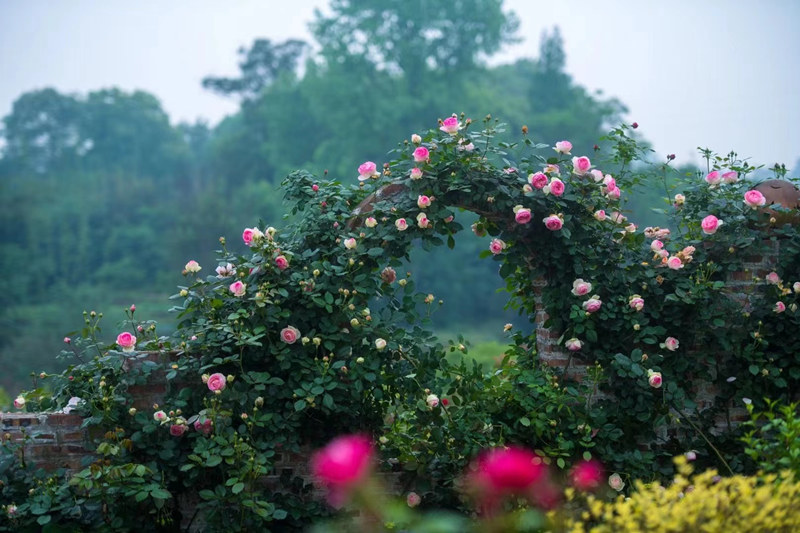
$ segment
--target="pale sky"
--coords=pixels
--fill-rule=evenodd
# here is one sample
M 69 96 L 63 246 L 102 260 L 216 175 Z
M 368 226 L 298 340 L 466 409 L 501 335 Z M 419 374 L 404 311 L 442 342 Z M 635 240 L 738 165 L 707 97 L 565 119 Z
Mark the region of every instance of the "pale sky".
M 506 0 L 505 6 L 519 15 L 523 42 L 505 51 L 494 63 L 536 56 L 541 31 L 559 25 L 565 42 L 568 72 L 583 86 L 620 99 L 630 110 L 628 121 L 638 121 L 641 132 L 661 154 L 674 153 L 682 160 L 696 160 L 696 146 L 705 146 L 722 153 L 732 149 L 758 163 L 782 162 L 791 167 L 800 159 L 800 90 L 800 0 L 673 0 L 669 1 L 623 0 Z M 72 1 L 0 0 L 0 117 L 9 113 L 14 100 L 25 91 L 51 86 L 60 91 L 82 93 L 113 85 L 127 90 L 142 89 L 157 95 L 174 122 L 204 118 L 213 124 L 236 109 L 236 104 L 202 89 L 200 82 L 205 75 L 235 75 L 238 57 L 235 50 L 261 36 L 277 41 L 289 38 L 311 39 L 306 27 L 316 7 L 325 7 L 325 0 L 170 0 L 76 0 Z

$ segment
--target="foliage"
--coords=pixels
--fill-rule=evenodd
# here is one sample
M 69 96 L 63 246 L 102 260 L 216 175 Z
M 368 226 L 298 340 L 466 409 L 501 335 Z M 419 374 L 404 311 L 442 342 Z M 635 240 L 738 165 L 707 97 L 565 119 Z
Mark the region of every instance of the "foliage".
M 691 475 L 692 469 L 683 457 L 676 458 L 679 473 L 670 485 L 664 486 L 657 483 L 636 482 L 636 490 L 628 497 L 619 496 L 611 503 L 589 495 L 584 515 L 576 513 L 565 521 L 563 530 L 578 532 L 588 531 L 597 532 L 684 531 L 725 531 L 745 528 L 749 531 L 795 531 L 800 525 L 800 518 L 796 512 L 800 484 L 788 470 L 763 477 L 738 475 L 722 478 L 712 469 L 697 475 Z
M 762 412 L 755 412 L 751 403 L 747 407 L 752 419 L 745 426 L 751 429 L 741 438 L 746 447 L 744 451 L 757 465 L 759 470 L 768 473 L 778 473 L 784 470 L 791 470 L 796 476 L 800 471 L 800 418 L 798 411 L 798 404 L 782 405 L 778 402 L 765 399 L 767 409 Z

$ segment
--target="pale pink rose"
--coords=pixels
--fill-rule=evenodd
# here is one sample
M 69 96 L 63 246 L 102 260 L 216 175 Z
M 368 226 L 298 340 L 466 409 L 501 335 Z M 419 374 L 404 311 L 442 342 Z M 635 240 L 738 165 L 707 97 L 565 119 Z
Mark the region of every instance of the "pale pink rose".
M 221 265 L 216 268 L 217 278 L 222 279 L 226 277 L 230 277 L 236 273 L 236 267 L 232 263 L 228 263 L 225 265 Z
M 365 220 L 364 225 L 368 228 L 374 228 L 377 224 L 377 220 L 373 217 L 367 217 Z
M 773 309 L 774 313 L 782 313 L 786 310 L 786 306 L 785 305 L 782 301 L 777 301 Z
M 565 346 L 568 350 L 573 352 L 581 350 L 583 343 L 579 339 L 575 338 L 571 338 L 565 341 Z
M 439 129 L 442 131 L 451 135 L 455 135 L 460 129 L 460 125 L 456 116 L 452 116 L 443 120 L 442 125 Z
M 184 268 L 187 272 L 191 273 L 195 273 L 199 272 L 202 268 L 198 263 L 198 262 L 194 260 L 189 260 L 191 261 L 187 262 Z
M 608 483 L 610 487 L 614 490 L 618 492 L 624 490 L 625 484 L 621 477 L 617 472 L 608 477 Z
M 344 247 L 349 250 L 355 249 L 357 246 L 357 241 L 356 239 L 351 237 L 344 240 L 343 243 Z
M 708 215 L 702 220 L 701 225 L 703 232 L 709 235 L 714 234 L 723 223 L 724 222 L 713 215 Z
M 629 298 L 629 307 L 637 311 L 637 312 L 642 310 L 644 306 L 644 300 L 637 294 L 635 294 Z
M 781 282 L 780 276 L 775 272 L 770 272 L 770 273 L 766 275 L 765 280 L 770 284 L 776 285 Z
M 22 396 L 18 396 L 14 401 L 13 403 L 15 408 L 20 409 L 24 408 L 26 402 L 24 397 Z
M 637 227 L 635 224 L 631 223 L 632 224 L 628 224 L 625 228 L 625 231 L 628 233 L 635 233 L 637 229 Z
M 64 337 L 63 342 L 70 345 L 71 341 L 70 337 Z
M 386 348 L 387 344 L 386 340 L 382 338 L 379 338 L 375 340 L 375 346 L 378 351 L 381 351 Z
M 615 187 L 615 188 L 607 190 L 606 194 L 607 198 L 611 199 L 612 200 L 618 200 L 621 196 L 621 191 L 619 188 Z
M 420 146 L 414 150 L 413 154 L 413 158 L 415 162 L 427 162 L 430 156 L 429 151 L 426 147 Z
M 495 238 L 491 242 L 489 248 L 493 255 L 497 255 L 501 253 L 506 247 L 505 242 L 500 239 Z
M 371 178 L 376 177 L 380 174 L 377 173 L 377 167 L 375 163 L 371 161 L 367 161 L 363 163 L 358 167 L 359 178 L 358 176 L 359 181 L 364 181 Z
M 559 196 L 563 195 L 565 189 L 565 185 L 561 180 L 557 178 L 553 178 L 549 184 L 550 188 L 550 192 L 555 196 Z
M 518 169 L 514 167 L 503 168 L 503 173 L 508 175 L 513 174 L 518 172 Z
M 423 228 L 428 228 L 430 225 L 430 220 L 429 220 L 424 212 L 420 212 L 417 216 L 416 219 L 419 227 L 425 229 Z
M 300 331 L 296 328 L 292 326 L 287 326 L 281 330 L 280 335 L 282 341 L 287 344 L 294 344 L 301 335 Z
M 560 230 L 563 226 L 563 221 L 559 216 L 555 215 L 551 215 L 543 219 L 543 221 L 548 230 L 552 231 L 556 231 Z
M 616 188 L 617 188 L 616 182 L 614 178 L 610 175 L 606 175 L 603 179 L 603 184 L 610 190 Z
M 422 139 L 420 135 L 416 134 L 412 134 L 411 137 L 411 142 L 416 145 L 419 145 L 422 141 Z
M 395 221 L 396 230 L 400 231 L 404 231 L 408 228 L 407 222 L 405 218 L 400 218 Z
M 166 421 L 168 417 L 167 416 L 167 415 L 163 410 L 159 410 L 154 413 L 153 417 L 155 421 L 162 422 L 162 423 Z
M 600 309 L 602 305 L 602 301 L 596 296 L 594 296 L 582 304 L 584 310 L 589 313 L 595 313 Z
M 754 190 L 750 190 L 745 193 L 744 198 L 744 202 L 748 205 L 752 207 L 756 207 L 765 205 L 766 199 L 760 191 Z
M 535 188 L 541 190 L 547 185 L 549 181 L 547 175 L 541 172 L 537 172 L 537 173 L 529 175 L 528 179 L 530 184 Z
M 454 219 L 454 215 L 449 215 L 451 216 L 446 217 L 443 221 L 448 224 L 452 222 Z
M 417 204 L 420 209 L 425 209 L 425 208 L 430 206 L 431 204 L 431 198 L 425 195 L 422 195 L 418 196 Z
M 590 171 L 590 172 L 595 182 L 601 182 L 604 180 L 604 176 L 603 172 L 598 169 L 594 169 Z
M 608 218 L 604 210 L 599 210 L 594 213 L 594 218 L 599 221 L 604 221 Z
M 653 252 L 657 252 L 663 249 L 664 245 L 662 241 L 661 241 L 657 239 L 653 241 L 652 240 L 650 247 Z
M 410 492 L 407 496 L 406 500 L 408 507 L 413 508 L 418 506 L 421 502 L 421 498 L 418 494 L 414 492 Z
M 673 352 L 677 350 L 679 346 L 679 340 L 673 337 L 667 337 L 664 342 L 663 345 L 666 349 Z
M 683 268 L 684 266 L 683 262 L 679 257 L 675 256 L 671 256 L 667 261 L 667 265 L 670 269 L 677 270 Z
M 648 372 L 648 382 L 651 387 L 656 388 L 660 388 L 662 385 L 662 376 L 660 372 L 653 372 L 652 370 Z
M 522 188 L 523 193 L 527 194 L 532 192 L 533 190 L 533 189 L 530 184 L 524 184 Z
M 592 284 L 583 280 L 584 279 L 579 278 L 573 282 L 572 294 L 576 296 L 583 296 L 591 292 L 592 288 Z
M 388 284 L 393 283 L 396 279 L 396 271 L 391 267 L 385 267 L 381 273 L 381 277 L 382 281 Z
M 660 239 L 665 239 L 669 237 L 671 233 L 670 229 L 665 228 L 663 229 L 659 229 L 655 230 L 654 234 L 655 238 Z
M 669 258 L 669 253 L 666 249 L 663 249 L 656 251 L 655 254 L 663 259 L 665 259 Z
M 461 151 L 471 152 L 475 150 L 475 145 L 471 142 L 466 143 L 462 142 L 457 147 L 458 150 Z
M 560 169 L 558 165 L 552 164 L 548 164 L 543 167 L 543 171 L 547 174 L 561 175 L 560 174 Z
M 530 222 L 532 217 L 531 210 L 526 208 L 521 208 L 516 211 L 515 217 L 515 221 L 520 224 L 526 224 Z
M 220 391 L 225 389 L 227 385 L 227 379 L 225 375 L 221 373 L 214 373 L 209 376 L 206 382 L 208 389 L 213 392 Z
M 589 158 L 585 156 L 579 157 L 573 157 L 572 161 L 574 173 L 580 175 L 586 174 L 591 168 L 591 163 Z
M 438 406 L 439 404 L 439 400 L 438 396 L 433 394 L 429 394 L 426 399 L 426 402 L 430 408 L 434 408 Z
M 238 280 L 229 285 L 229 289 L 235 296 L 240 297 L 244 296 L 246 292 L 246 284 L 239 280 Z
M 117 345 L 121 348 L 123 352 L 133 352 L 137 340 L 135 336 L 128 332 L 123 332 L 118 335 L 116 341 Z
M 180 437 L 187 431 L 188 427 L 183 424 L 172 424 L 170 427 L 170 434 L 175 437 Z
M 410 174 L 411 179 L 416 180 L 421 179 L 423 172 L 422 170 L 416 167 L 415 167 L 411 169 Z
M 10 504 L 5 507 L 6 513 L 9 518 L 12 518 L 17 514 L 18 508 L 15 504 Z
M 565 140 L 561 141 L 555 143 L 554 150 L 559 153 L 566 155 L 570 155 L 570 152 L 573 146 L 571 142 Z
M 730 171 L 722 174 L 722 181 L 727 184 L 737 183 L 738 179 L 738 173 L 734 171 Z
M 720 172 L 715 170 L 709 173 L 705 176 L 705 180 L 709 185 L 714 186 L 718 185 L 721 181 L 721 177 Z
M 282 271 L 288 268 L 289 264 L 289 263 L 287 259 L 284 255 L 280 255 L 275 258 L 275 263 L 278 269 Z
M 685 196 L 682 194 L 676 194 L 674 198 L 674 205 L 677 207 L 682 206 L 685 202 Z
M 622 213 L 615 211 L 610 214 L 611 221 L 616 223 L 621 224 L 627 221 L 627 217 L 625 217 Z
M 794 282 L 792 287 L 794 292 L 800 294 L 800 282 Z
M 686 246 L 680 253 L 688 258 L 692 258 L 691 257 L 696 250 L 697 249 L 693 246 Z

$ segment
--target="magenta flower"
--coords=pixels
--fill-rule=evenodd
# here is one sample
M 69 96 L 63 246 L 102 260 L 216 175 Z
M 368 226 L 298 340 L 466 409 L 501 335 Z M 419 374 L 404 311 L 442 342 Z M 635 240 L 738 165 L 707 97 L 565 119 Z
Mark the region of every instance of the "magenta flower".
M 491 242 L 489 248 L 492 254 L 497 255 L 501 253 L 506 247 L 506 243 L 500 239 L 495 238 Z
M 188 427 L 183 424 L 172 424 L 170 427 L 170 434 L 175 437 L 180 437 L 187 431 Z
M 704 233 L 710 235 L 715 233 L 724 222 L 713 215 L 708 215 L 702 220 L 701 225 L 702 229 Z
M 288 268 L 289 264 L 289 263 L 287 259 L 284 255 L 280 255 L 275 258 L 275 263 L 278 269 L 282 271 Z
M 579 157 L 573 157 L 572 161 L 573 165 L 574 173 L 579 175 L 583 175 L 589 172 L 591 168 L 591 163 L 589 158 L 585 156 Z
M 376 178 L 380 175 L 377 172 L 377 167 L 375 163 L 371 161 L 367 161 L 363 163 L 358 167 L 359 178 L 358 176 L 359 181 L 364 181 L 371 178 Z
M 453 116 L 449 117 L 442 122 L 443 125 L 439 128 L 442 131 L 451 135 L 455 135 L 460 129 L 460 125 L 457 118 L 454 114 Z
M 206 382 L 207 386 L 212 392 L 221 391 L 225 389 L 227 385 L 227 381 L 226 376 L 221 373 L 214 373 L 209 376 Z
M 549 180 L 546 174 L 541 172 L 537 172 L 537 173 L 529 175 L 528 179 L 531 186 L 535 188 L 540 190 L 544 188 L 548 184 Z
M 518 209 L 515 210 L 515 221 L 520 224 L 526 224 L 530 222 L 532 218 L 532 214 L 530 209 L 524 208 L 518 205 Z
M 570 473 L 570 481 L 575 488 L 581 491 L 592 491 L 596 489 L 600 486 L 604 476 L 602 464 L 595 460 L 581 461 L 574 466 Z
M 473 464 L 472 472 L 468 477 L 467 482 L 472 491 L 478 498 L 485 511 L 492 513 L 499 509 L 499 505 L 506 496 L 518 496 L 525 497 L 530 500 L 538 500 L 538 493 L 547 479 L 547 472 L 546 467 L 539 456 L 532 452 L 518 447 L 498 448 L 484 451 Z
M 427 162 L 430 156 L 429 151 L 426 147 L 421 146 L 416 148 L 413 153 L 413 157 L 414 161 L 419 163 L 422 162 Z
M 766 198 L 764 197 L 762 193 L 756 190 L 750 190 L 745 193 L 744 198 L 744 202 L 749 206 L 755 208 L 755 207 L 764 206 L 766 202 Z
M 374 453 L 371 441 L 364 435 L 347 435 L 335 439 L 322 449 L 317 451 L 313 456 L 311 462 L 311 468 L 314 478 L 329 489 L 328 500 L 331 505 L 338 507 L 345 503 L 352 491 L 370 475 Z
M 548 230 L 553 231 L 560 230 L 563 226 L 563 220 L 559 216 L 555 215 L 551 215 L 543 219 L 543 221 Z
M 563 195 L 565 189 L 565 185 L 561 180 L 557 178 L 553 178 L 549 184 L 549 191 L 555 196 L 559 196 Z
M 246 291 L 246 284 L 239 280 L 238 280 L 229 285 L 229 289 L 234 296 L 241 297 L 245 295 Z
M 296 328 L 292 326 L 288 326 L 280 331 L 280 335 L 281 339 L 284 343 L 291 344 L 295 343 L 301 335 L 300 331 Z
M 722 178 L 719 171 L 716 170 L 709 173 L 705 176 L 705 181 L 711 186 L 716 186 L 721 182 Z
M 124 332 L 119 334 L 116 341 L 117 345 L 121 348 L 123 352 L 133 352 L 137 340 L 135 336 L 128 332 Z
M 786 306 L 785 305 L 782 301 L 777 301 L 773 309 L 774 313 L 782 313 L 786 310 Z

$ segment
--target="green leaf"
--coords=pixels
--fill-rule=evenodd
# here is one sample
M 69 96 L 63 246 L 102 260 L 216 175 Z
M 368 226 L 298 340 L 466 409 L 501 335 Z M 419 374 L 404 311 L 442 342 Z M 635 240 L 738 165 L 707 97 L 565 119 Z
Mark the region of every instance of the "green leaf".
M 303 400 L 299 400 L 294 403 L 294 408 L 296 412 L 298 412 L 302 410 L 306 407 L 307 403 L 303 398 Z
M 50 522 L 51 520 L 51 516 L 49 515 L 42 515 L 37 519 L 37 523 L 40 525 L 44 525 Z
M 153 498 L 165 500 L 171 498 L 171 494 L 166 490 L 162 488 L 159 488 L 152 490 L 150 494 Z
M 526 417 L 523 417 L 519 419 L 519 421 L 523 426 L 528 427 L 532 424 L 531 423 L 530 419 Z
M 287 511 L 282 509 L 278 509 L 273 512 L 273 519 L 277 520 L 281 520 L 285 519 L 288 515 Z
M 238 482 L 233 486 L 231 490 L 233 494 L 239 494 L 243 490 L 245 486 L 243 482 Z
M 213 455 L 206 460 L 205 466 L 208 467 L 214 467 L 218 465 L 222 462 L 222 457 L 217 455 Z

